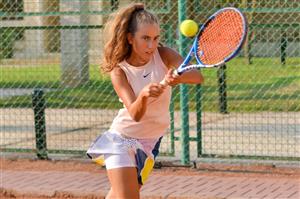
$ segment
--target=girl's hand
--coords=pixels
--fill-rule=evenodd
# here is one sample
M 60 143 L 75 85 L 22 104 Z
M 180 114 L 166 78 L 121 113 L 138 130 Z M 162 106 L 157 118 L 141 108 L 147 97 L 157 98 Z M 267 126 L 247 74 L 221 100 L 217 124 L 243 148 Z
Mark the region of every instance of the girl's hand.
M 149 84 L 143 88 L 141 92 L 142 96 L 147 97 L 145 98 L 152 97 L 156 98 L 158 97 L 162 94 L 165 88 L 164 86 L 158 83 L 151 83 Z
M 174 74 L 174 71 L 177 69 L 169 69 L 165 77 L 165 79 L 168 84 L 168 85 L 173 86 L 174 86 L 180 83 L 180 80 L 178 75 Z

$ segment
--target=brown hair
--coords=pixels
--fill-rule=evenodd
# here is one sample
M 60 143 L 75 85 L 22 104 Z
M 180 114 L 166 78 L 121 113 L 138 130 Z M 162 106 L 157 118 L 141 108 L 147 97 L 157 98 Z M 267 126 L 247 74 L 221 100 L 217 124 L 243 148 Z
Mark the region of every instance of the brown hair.
M 151 23 L 149 24 L 155 23 L 159 24 L 158 20 L 155 15 L 148 11 L 144 9 L 144 4 L 139 3 L 135 3 L 128 6 L 119 10 L 113 14 L 105 25 L 104 34 L 106 36 L 104 50 L 104 54 L 101 66 L 102 70 L 106 72 L 110 72 L 119 63 L 125 59 L 130 56 L 131 50 L 131 46 L 127 40 L 127 33 L 130 33 L 134 35 L 137 30 L 138 24 L 145 23 Z

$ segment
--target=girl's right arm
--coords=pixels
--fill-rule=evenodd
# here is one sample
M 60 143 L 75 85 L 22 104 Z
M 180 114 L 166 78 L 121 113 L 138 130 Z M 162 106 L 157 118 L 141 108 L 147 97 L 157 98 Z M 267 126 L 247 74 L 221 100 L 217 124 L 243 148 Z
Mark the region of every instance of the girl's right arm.
M 146 111 L 147 107 L 147 101 L 149 97 L 153 97 L 156 98 L 160 96 L 164 89 L 164 87 L 158 83 L 152 83 L 144 87 L 137 97 L 135 95 L 129 83 L 123 70 L 119 67 L 115 67 L 110 73 L 112 83 L 115 90 L 118 96 L 120 97 L 128 111 L 133 120 L 137 122 L 142 118 Z

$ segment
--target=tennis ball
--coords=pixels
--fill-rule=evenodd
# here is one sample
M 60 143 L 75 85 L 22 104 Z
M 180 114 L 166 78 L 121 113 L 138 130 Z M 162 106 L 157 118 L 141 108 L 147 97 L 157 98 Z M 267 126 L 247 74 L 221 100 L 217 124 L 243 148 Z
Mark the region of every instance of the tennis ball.
M 180 31 L 183 35 L 187 37 L 191 37 L 195 36 L 198 31 L 198 25 L 194 20 L 186 19 L 188 20 L 184 20 L 180 25 Z

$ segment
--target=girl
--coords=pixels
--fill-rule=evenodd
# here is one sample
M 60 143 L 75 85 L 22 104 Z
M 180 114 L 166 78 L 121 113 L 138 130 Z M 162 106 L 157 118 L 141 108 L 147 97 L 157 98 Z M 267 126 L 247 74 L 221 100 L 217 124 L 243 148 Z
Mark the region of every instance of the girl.
M 169 48 L 159 45 L 160 30 L 157 18 L 151 13 L 145 9 L 143 4 L 133 4 L 116 12 L 114 16 L 106 25 L 106 35 L 108 35 L 104 51 L 104 63 L 101 65 L 103 70 L 110 73 L 112 83 L 116 92 L 124 106 L 119 112 L 113 121 L 109 130 L 97 138 L 87 151 L 88 156 L 100 163 L 103 156 L 111 188 L 106 198 L 127 199 L 139 199 L 139 191 L 141 186 L 147 178 L 154 164 L 154 159 L 158 154 L 158 150 L 161 139 L 169 125 L 169 107 L 171 92 L 171 87 L 180 83 L 200 84 L 204 81 L 201 73 L 195 70 L 185 73 L 178 77 L 173 75 L 173 67 L 177 67 L 182 63 L 183 59 L 177 52 Z M 158 83 L 165 78 L 169 86 L 165 86 Z

